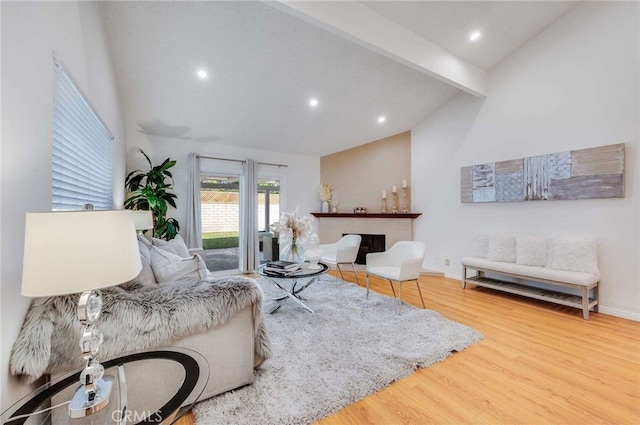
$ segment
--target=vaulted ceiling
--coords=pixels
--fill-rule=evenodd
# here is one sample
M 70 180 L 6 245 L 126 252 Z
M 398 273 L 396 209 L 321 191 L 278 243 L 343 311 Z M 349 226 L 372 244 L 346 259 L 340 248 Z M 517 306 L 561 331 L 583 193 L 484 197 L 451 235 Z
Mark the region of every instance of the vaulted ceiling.
M 483 96 L 487 71 L 579 2 L 423 1 L 306 2 L 212 1 L 176 2 L 152 1 L 104 1 L 101 8 L 128 131 L 140 133 L 140 137 L 161 137 L 208 142 L 284 152 L 322 156 L 409 130 L 462 90 L 470 96 Z M 473 43 L 468 36 L 476 30 L 482 35 Z M 208 75 L 202 80 L 195 73 L 204 69 Z M 308 105 L 311 98 L 318 99 L 317 107 Z

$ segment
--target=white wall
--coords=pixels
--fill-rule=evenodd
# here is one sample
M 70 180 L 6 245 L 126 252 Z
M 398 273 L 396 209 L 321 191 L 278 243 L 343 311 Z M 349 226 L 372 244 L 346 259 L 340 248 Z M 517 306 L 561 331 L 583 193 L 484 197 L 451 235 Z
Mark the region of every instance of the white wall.
M 467 252 L 476 229 L 487 229 L 554 235 L 567 234 L 594 235 L 599 243 L 602 280 L 600 288 L 601 312 L 640 320 L 638 167 L 639 163 L 639 4 L 630 2 L 584 2 L 546 29 L 490 72 L 487 99 L 478 99 L 461 93 L 412 130 L 412 175 L 415 210 L 425 214 L 416 223 L 416 239 L 428 243 L 427 261 L 438 266 L 452 277 L 461 277 L 460 260 Z M 626 143 L 625 198 L 566 201 L 460 204 L 460 167 L 476 164 L 610 144 Z M 443 266 L 446 258 L 451 259 L 451 267 Z
M 9 352 L 22 323 L 30 299 L 20 296 L 25 212 L 51 210 L 51 145 L 53 76 L 52 51 L 56 50 L 65 67 L 69 71 L 115 137 L 114 178 L 114 206 L 122 205 L 125 162 L 126 137 L 108 52 L 96 3 L 86 2 L 1 2 L 2 101 L 1 180 L 1 261 L 0 282 L 2 344 L 0 354 L 0 411 L 5 409 L 31 388 L 20 384 L 8 372 Z
M 186 221 L 186 204 L 188 184 L 188 153 L 194 152 L 200 155 L 241 160 L 252 159 L 261 162 L 288 165 L 285 169 L 271 166 L 261 167 L 266 172 L 281 175 L 281 201 L 283 205 L 282 212 L 293 210 L 298 206 L 300 215 L 306 215 L 319 209 L 318 190 L 320 182 L 320 157 L 297 155 L 243 148 L 220 144 L 173 139 L 146 135 L 137 132 L 129 134 L 128 168 L 135 164 L 145 170 L 149 167 L 139 164 L 139 154 L 136 154 L 138 146 L 143 146 L 143 150 L 149 155 L 155 165 L 169 157 L 178 162 L 172 172 L 176 188 L 174 192 L 178 197 L 176 210 L 170 208 L 169 216 L 176 218 L 181 226 L 180 232 L 184 237 L 184 228 Z M 207 166 L 211 166 L 212 161 L 208 161 Z M 147 150 L 151 145 L 153 152 Z M 272 221 L 278 220 L 275 216 Z M 223 161 L 220 165 L 225 166 Z

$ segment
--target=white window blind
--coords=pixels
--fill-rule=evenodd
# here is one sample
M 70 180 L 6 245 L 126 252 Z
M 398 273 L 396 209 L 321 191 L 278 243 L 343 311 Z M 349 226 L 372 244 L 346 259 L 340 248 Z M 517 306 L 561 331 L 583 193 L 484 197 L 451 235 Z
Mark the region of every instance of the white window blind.
M 53 173 L 52 210 L 81 210 L 84 204 L 93 204 L 95 209 L 112 209 L 112 136 L 66 72 L 54 61 L 53 126 Z

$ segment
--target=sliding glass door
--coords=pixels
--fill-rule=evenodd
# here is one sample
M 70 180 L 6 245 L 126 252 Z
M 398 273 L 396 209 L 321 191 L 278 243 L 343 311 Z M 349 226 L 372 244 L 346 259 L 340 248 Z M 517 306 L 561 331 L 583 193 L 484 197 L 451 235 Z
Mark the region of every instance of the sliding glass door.
M 256 196 L 247 196 L 247 187 L 252 187 L 248 183 L 244 168 L 241 164 L 232 163 L 216 166 L 212 163 L 200 168 L 200 207 L 202 243 L 207 268 L 213 272 L 236 271 L 240 269 L 253 269 L 254 265 L 248 266 L 240 261 L 246 261 L 248 255 L 257 255 L 257 261 L 266 262 L 264 242 L 268 239 L 267 253 L 270 260 L 277 254 L 278 246 L 270 236 L 270 225 L 279 220 L 282 201 L 282 182 L 284 176 L 265 170 L 258 166 L 252 175 L 257 176 L 252 191 L 257 191 Z M 255 214 L 247 214 L 248 211 L 255 211 Z
M 227 175 L 204 173 L 201 177 L 201 206 L 202 240 L 207 268 L 211 271 L 237 270 L 239 266 L 240 228 L 240 175 Z

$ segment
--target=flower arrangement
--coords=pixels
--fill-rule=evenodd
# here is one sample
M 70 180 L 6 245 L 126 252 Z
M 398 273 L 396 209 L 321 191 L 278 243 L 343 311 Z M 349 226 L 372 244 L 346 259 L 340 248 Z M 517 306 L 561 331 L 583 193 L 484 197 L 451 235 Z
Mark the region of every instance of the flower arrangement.
M 309 216 L 298 216 L 298 207 L 293 211 L 287 212 L 283 212 L 279 222 L 272 225 L 273 229 L 279 232 L 279 242 L 285 244 L 290 243 L 294 245 L 304 242 L 311 232 L 314 219 Z
M 319 199 L 324 202 L 330 202 L 332 198 L 334 187 L 334 185 L 330 183 L 324 184 L 326 183 L 322 183 L 320 184 L 319 193 Z
M 298 216 L 298 207 L 296 210 L 289 212 L 283 212 L 279 222 L 272 225 L 272 229 L 279 232 L 279 242 L 285 246 L 280 255 L 280 259 L 287 261 L 292 261 L 300 263 L 305 261 L 304 250 L 300 244 L 304 242 L 307 237 L 311 236 L 311 231 L 313 223 L 313 218 L 308 216 Z

